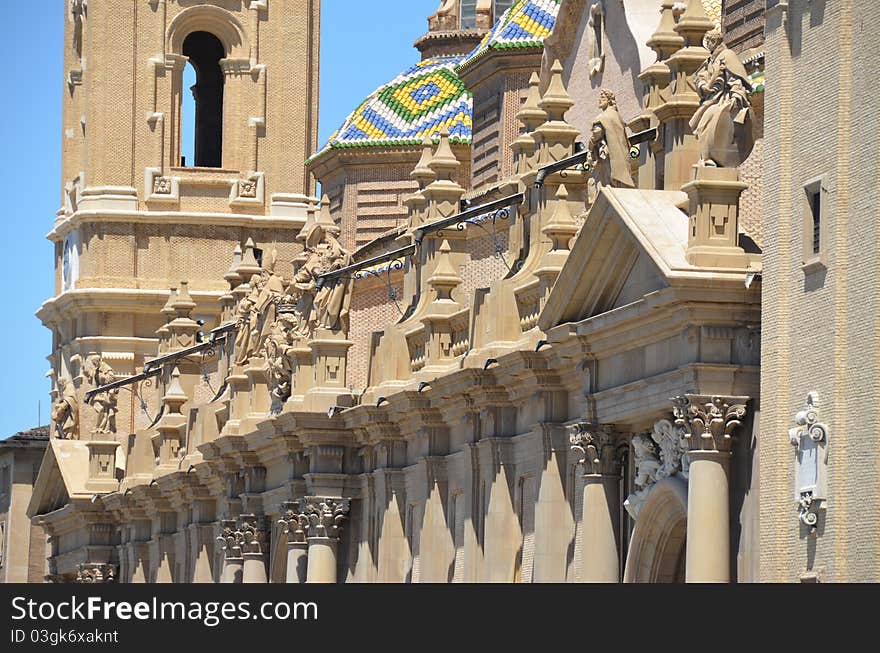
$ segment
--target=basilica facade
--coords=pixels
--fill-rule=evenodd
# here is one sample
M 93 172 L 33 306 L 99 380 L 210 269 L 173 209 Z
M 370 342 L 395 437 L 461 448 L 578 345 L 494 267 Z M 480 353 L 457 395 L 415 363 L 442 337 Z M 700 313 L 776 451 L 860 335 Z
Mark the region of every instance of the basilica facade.
M 872 446 L 873 417 L 853 418 L 850 397 L 873 389 L 878 316 L 876 226 L 863 218 L 880 208 L 876 130 L 854 130 L 876 118 L 877 100 L 856 81 L 880 45 L 866 25 L 880 18 L 873 3 L 739 0 L 443 0 L 402 73 L 357 106 L 326 144 L 316 141 L 318 0 L 142 3 L 134 15 L 118 0 L 67 3 L 63 205 L 49 238 L 56 243 L 56 295 L 38 313 L 54 335 L 52 433 L 26 513 L 49 536 L 51 582 L 207 583 L 716 582 L 877 580 L 877 457 Z M 182 69 L 196 68 L 195 161 L 181 160 Z M 119 33 L 129 34 L 132 50 L 119 57 Z

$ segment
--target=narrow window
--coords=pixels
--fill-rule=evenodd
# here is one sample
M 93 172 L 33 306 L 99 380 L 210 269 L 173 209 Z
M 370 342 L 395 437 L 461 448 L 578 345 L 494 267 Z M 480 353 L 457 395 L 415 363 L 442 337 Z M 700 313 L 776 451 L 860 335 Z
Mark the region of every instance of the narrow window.
M 193 166 L 195 159 L 195 141 L 196 125 L 195 121 L 196 111 L 196 72 L 192 64 L 188 62 L 185 67 L 183 77 L 181 120 L 181 166 L 186 166 L 188 161 Z
M 815 190 L 810 190 L 808 196 L 809 206 L 812 219 L 812 252 L 814 256 L 820 254 L 821 236 L 821 191 L 817 189 Z
M 193 158 L 180 162 L 202 167 L 222 167 L 222 132 L 224 77 L 219 61 L 225 57 L 225 50 L 218 38 L 207 32 L 193 32 L 183 42 L 183 54 L 188 57 L 195 73 L 195 83 L 192 87 L 194 102 Z M 182 131 L 186 133 L 185 126 Z
M 475 29 L 476 25 L 476 8 L 477 0 L 461 0 L 461 6 L 460 29 L 464 30 L 469 29 Z

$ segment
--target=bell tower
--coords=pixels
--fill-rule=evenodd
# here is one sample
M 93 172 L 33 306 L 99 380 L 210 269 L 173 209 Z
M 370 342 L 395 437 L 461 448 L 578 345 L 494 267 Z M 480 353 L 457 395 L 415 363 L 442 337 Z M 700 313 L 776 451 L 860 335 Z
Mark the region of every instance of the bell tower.
M 81 385 L 83 361 L 94 352 L 120 376 L 134 373 L 157 352 L 156 330 L 163 325 L 160 311 L 169 299 L 169 290 L 186 282 L 195 307 L 191 317 L 204 322 L 203 331 L 218 325 L 220 298 L 227 289 L 223 279 L 235 248 L 251 238 L 262 248 L 276 249 L 279 261 L 290 261 L 301 248 L 295 238 L 317 204 L 314 181 L 305 166 L 305 158 L 317 148 L 318 72 L 320 1 L 313 0 L 66 0 L 62 144 L 62 203 L 48 237 L 55 245 L 55 294 L 39 309 L 38 316 L 53 333 L 52 371 Z M 190 126 L 182 109 L 190 93 L 196 108 Z M 182 156 L 187 133 L 194 139 L 194 158 Z M 186 65 L 193 67 L 196 84 L 184 83 Z

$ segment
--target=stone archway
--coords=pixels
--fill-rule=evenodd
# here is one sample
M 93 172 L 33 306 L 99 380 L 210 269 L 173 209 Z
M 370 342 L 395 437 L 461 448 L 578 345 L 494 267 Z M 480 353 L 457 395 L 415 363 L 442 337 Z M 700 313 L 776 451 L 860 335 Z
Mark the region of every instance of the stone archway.
M 629 548 L 624 578 L 626 583 L 669 583 L 684 582 L 687 522 L 687 503 L 688 489 L 687 482 L 678 475 L 661 481 L 656 484 L 640 510 Z

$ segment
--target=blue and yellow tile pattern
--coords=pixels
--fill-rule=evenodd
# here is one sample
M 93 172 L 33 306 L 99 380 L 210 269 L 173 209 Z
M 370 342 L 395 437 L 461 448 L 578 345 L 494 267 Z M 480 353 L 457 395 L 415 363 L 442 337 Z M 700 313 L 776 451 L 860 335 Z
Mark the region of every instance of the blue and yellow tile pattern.
M 421 61 L 376 91 L 353 112 L 330 138 L 328 142 L 311 160 L 316 159 L 332 149 L 360 147 L 406 145 L 420 144 L 425 136 L 435 136 L 444 129 L 449 130 L 451 141 L 470 143 L 472 135 L 472 97 L 455 72 L 455 66 L 461 61 L 461 57 L 438 57 Z
M 477 47 L 459 64 L 459 68 L 469 65 L 492 50 L 539 47 L 543 44 L 544 39 L 552 33 L 560 7 L 561 0 L 517 0 L 498 21 Z

